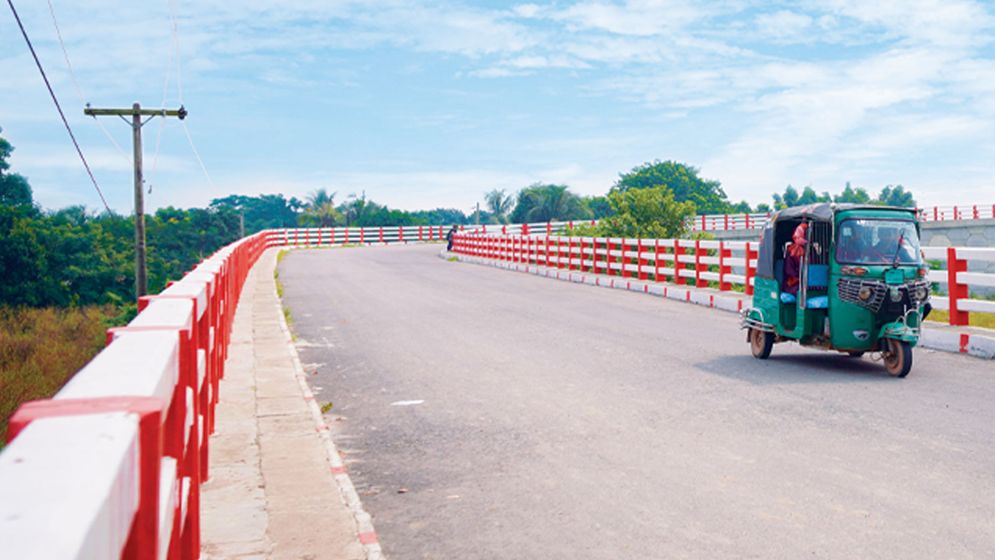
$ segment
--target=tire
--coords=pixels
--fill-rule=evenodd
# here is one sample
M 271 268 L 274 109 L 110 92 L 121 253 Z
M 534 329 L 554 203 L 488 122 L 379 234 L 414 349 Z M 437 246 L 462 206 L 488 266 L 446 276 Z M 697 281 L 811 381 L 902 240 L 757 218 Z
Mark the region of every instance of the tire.
M 885 350 L 882 354 L 883 362 L 888 373 L 893 376 L 903 378 L 909 374 L 912 366 L 912 349 L 909 343 L 890 338 L 885 340 Z
M 756 359 L 767 359 L 771 352 L 774 341 L 774 334 L 769 332 L 765 332 L 751 327 L 749 340 L 752 354 Z
M 847 352 L 848 356 L 852 358 L 860 358 L 866 353 L 863 351 L 849 351 L 851 352 Z

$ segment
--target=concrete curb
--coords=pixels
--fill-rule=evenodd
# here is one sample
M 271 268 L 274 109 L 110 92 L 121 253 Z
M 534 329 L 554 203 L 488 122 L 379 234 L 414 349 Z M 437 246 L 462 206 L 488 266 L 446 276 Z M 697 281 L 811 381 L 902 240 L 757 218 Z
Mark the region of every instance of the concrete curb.
M 439 257 L 447 260 L 454 257 L 460 262 L 488 266 L 576 283 L 645 293 L 725 311 L 738 313 L 746 305 L 743 298 L 715 291 L 676 285 L 615 277 L 502 261 L 469 256 L 441 250 Z M 964 354 L 983 359 L 995 359 L 995 336 L 926 327 L 923 331 L 919 346 L 930 349 Z
M 307 403 L 315 424 L 315 429 L 324 444 L 331 472 L 335 479 L 344 502 L 355 517 L 358 539 L 365 549 L 367 560 L 382 560 L 384 556 L 370 514 L 366 512 L 339 453 L 330 435 L 329 430 L 314 396 L 307 383 L 305 372 L 281 307 L 282 301 L 276 292 L 275 281 L 272 288 L 276 297 L 280 328 L 286 339 L 286 343 L 289 348 L 297 379 L 304 399 Z

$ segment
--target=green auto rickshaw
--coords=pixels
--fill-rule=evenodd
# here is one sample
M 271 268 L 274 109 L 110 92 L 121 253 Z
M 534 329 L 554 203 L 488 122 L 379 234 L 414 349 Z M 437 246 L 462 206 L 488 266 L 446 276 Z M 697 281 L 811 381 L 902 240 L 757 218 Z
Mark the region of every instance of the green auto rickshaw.
M 823 203 L 785 209 L 774 214 L 762 230 L 756 268 L 752 306 L 742 312 L 742 327 L 747 329 L 747 339 L 756 358 L 767 359 L 775 343 L 794 340 L 802 345 L 838 351 L 857 358 L 869 352 L 872 358 L 880 358 L 889 374 L 899 377 L 907 376 L 912 366 L 912 349 L 919 341 L 921 324 L 929 312 L 930 284 L 920 248 L 917 215 L 913 209 L 867 205 Z

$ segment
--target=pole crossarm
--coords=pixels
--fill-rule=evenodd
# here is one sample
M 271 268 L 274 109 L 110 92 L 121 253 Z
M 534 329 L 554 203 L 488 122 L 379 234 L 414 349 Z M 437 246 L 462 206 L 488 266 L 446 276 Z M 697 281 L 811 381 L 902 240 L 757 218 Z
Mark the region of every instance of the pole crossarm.
M 178 110 L 156 109 L 141 109 L 127 108 L 123 109 L 109 108 L 99 108 L 85 107 L 84 114 L 88 116 L 148 116 L 177 117 L 182 120 L 187 116 L 188 112 L 182 105 Z
M 118 116 L 131 126 L 133 134 L 134 182 L 135 222 L 136 297 L 141 299 L 147 292 L 146 234 L 145 229 L 143 184 L 141 128 L 149 121 L 156 116 L 164 117 L 177 117 L 182 120 L 187 116 L 188 112 L 182 104 L 177 110 L 157 109 L 143 109 L 140 104 L 136 102 L 129 108 L 93 108 L 88 103 L 84 109 L 84 115 L 95 117 L 100 116 Z M 126 117 L 130 117 L 130 123 Z

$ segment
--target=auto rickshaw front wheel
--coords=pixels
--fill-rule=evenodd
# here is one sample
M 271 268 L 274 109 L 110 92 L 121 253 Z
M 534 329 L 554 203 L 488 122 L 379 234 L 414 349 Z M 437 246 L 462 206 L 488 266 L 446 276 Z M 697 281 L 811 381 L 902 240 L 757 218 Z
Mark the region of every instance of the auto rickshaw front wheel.
M 885 348 L 882 354 L 883 362 L 887 371 L 890 375 L 902 378 L 906 377 L 910 372 L 912 365 L 912 349 L 909 343 L 894 339 L 889 338 L 885 340 Z
M 774 343 L 774 333 L 762 331 L 751 327 L 749 339 L 752 355 L 756 358 L 761 359 L 765 359 L 769 357 Z

